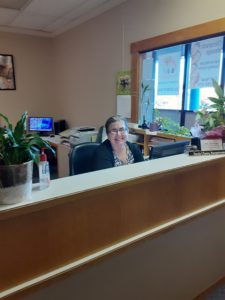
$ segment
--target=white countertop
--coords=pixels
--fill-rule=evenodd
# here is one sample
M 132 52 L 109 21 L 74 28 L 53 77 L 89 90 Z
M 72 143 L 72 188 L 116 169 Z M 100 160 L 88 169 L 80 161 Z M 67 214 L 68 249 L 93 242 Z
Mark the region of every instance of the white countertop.
M 225 155 L 196 156 L 192 157 L 185 154 L 181 154 L 175 156 L 167 157 L 159 159 L 147 161 L 120 167 L 107 169 L 74 176 L 66 177 L 54 180 L 52 180 L 50 186 L 44 190 L 38 190 L 38 184 L 34 185 L 31 200 L 12 205 L 0 205 L 0 213 L 32 205 L 40 202 L 53 201 L 58 198 L 64 197 L 103 187 L 109 186 L 131 180 L 143 177 L 177 169 L 187 166 L 191 166 L 200 164 L 204 162 L 220 159 L 225 157 Z

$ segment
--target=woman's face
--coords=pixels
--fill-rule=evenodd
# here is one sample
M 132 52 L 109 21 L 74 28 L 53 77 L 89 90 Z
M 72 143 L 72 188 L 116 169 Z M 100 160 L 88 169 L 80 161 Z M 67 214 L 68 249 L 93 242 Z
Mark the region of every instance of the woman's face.
M 117 121 L 115 122 L 110 124 L 109 129 L 108 135 L 108 139 L 109 139 L 112 145 L 113 146 L 117 146 L 125 144 L 127 140 L 128 134 L 127 127 L 126 129 L 125 122 L 123 121 Z

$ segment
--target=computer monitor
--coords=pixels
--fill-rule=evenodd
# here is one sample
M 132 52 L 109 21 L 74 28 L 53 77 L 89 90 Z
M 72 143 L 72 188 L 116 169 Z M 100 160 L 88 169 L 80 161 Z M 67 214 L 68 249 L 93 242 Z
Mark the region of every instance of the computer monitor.
M 34 117 L 30 116 L 28 119 L 28 131 L 31 132 L 37 132 L 41 135 L 47 135 L 53 133 L 54 129 L 53 122 L 53 118 L 51 117 Z
M 186 146 L 190 144 L 190 141 L 188 140 L 181 140 L 183 141 L 171 142 L 167 143 L 163 143 L 159 145 L 152 146 L 150 152 L 149 159 L 155 159 L 170 156 L 184 153 L 185 149 Z

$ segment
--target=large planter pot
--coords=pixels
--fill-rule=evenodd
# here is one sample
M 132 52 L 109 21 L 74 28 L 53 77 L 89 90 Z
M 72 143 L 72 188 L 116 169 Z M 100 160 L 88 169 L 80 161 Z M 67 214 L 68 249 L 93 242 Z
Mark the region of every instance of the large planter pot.
M 10 165 L 6 166 L 4 165 L 0 165 L 0 204 L 10 205 L 11 204 L 15 204 L 31 198 L 32 188 L 33 163 L 33 161 L 31 161 L 18 165 Z

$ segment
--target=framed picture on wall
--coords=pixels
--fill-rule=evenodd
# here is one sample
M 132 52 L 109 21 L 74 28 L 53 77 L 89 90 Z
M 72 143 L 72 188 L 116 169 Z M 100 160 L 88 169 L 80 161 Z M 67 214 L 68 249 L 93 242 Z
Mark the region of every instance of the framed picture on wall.
M 11 55 L 4 54 L 0 54 L 0 90 L 14 90 L 16 89 L 15 78 L 15 72 L 14 67 L 13 56 Z

